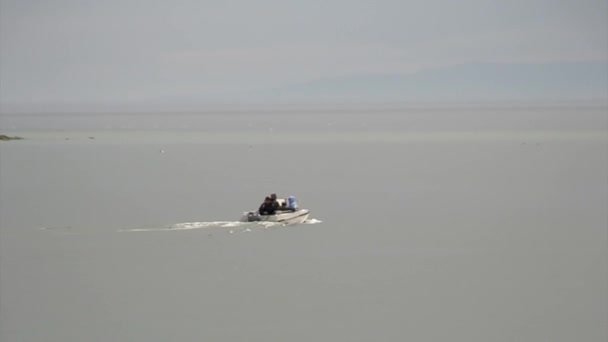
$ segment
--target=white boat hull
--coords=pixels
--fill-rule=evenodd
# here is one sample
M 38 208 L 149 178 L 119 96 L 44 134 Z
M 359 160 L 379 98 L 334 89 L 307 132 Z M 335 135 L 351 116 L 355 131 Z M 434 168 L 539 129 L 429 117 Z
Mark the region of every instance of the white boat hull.
M 292 224 L 297 224 L 302 223 L 308 218 L 309 214 L 309 210 L 305 209 L 301 209 L 294 211 L 281 211 L 274 215 L 260 215 L 255 212 L 246 212 L 241 220 L 241 221 L 246 222 L 275 222 L 287 225 Z

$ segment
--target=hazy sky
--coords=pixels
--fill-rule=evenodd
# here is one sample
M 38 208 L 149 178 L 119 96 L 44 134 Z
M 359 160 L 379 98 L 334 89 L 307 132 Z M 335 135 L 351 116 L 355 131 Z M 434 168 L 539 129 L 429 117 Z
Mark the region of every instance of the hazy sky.
M 104 103 L 108 104 L 157 102 L 246 100 L 262 94 L 272 101 L 272 89 L 280 89 L 308 82 L 336 78 L 380 74 L 400 75 L 476 62 L 521 63 L 608 62 L 608 0 L 523 0 L 501 1 L 468 0 L 452 1 L 415 0 L 340 0 L 306 1 L 267 0 L 255 1 L 167 1 L 11 0 L 0 0 L 0 104 L 61 103 Z

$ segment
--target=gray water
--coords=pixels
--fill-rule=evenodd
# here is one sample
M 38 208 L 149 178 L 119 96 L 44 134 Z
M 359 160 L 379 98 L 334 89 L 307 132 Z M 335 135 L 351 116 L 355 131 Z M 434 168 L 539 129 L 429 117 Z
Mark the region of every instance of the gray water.
M 400 110 L 251 112 L 139 114 L 25 114 L 0 116 L 1 133 L 24 136 L 25 140 L 0 142 L 0 341 L 540 341 L 606 341 L 608 314 L 608 128 L 605 108 L 486 108 L 412 108 Z M 312 224 L 289 226 L 242 225 L 235 222 L 245 210 L 254 210 L 270 192 L 297 196 L 301 206 L 311 210 Z

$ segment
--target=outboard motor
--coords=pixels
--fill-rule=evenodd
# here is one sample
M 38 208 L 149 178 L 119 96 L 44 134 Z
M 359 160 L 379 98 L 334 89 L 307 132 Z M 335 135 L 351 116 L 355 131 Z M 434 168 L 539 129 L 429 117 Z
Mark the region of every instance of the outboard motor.
M 249 212 L 246 218 L 247 222 L 252 222 L 261 221 L 261 219 L 259 215 L 257 213 L 253 212 Z
M 293 210 L 296 210 L 298 208 L 296 200 L 294 196 L 289 196 L 288 201 L 288 207 Z

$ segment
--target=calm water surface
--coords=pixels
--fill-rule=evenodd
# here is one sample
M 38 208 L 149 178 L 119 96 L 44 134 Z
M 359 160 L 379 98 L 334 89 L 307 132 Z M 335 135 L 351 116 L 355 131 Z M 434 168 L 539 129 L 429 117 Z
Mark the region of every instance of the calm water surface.
M 393 111 L 181 114 L 95 115 L 1 115 L 0 126 L 5 134 L 25 136 L 26 140 L 0 143 L 0 341 L 242 341 L 606 341 L 608 314 L 608 131 L 605 108 L 441 109 Z M 244 210 L 252 210 L 269 193 L 298 196 L 300 205 L 311 210 L 314 224 L 272 227 L 235 223 Z

